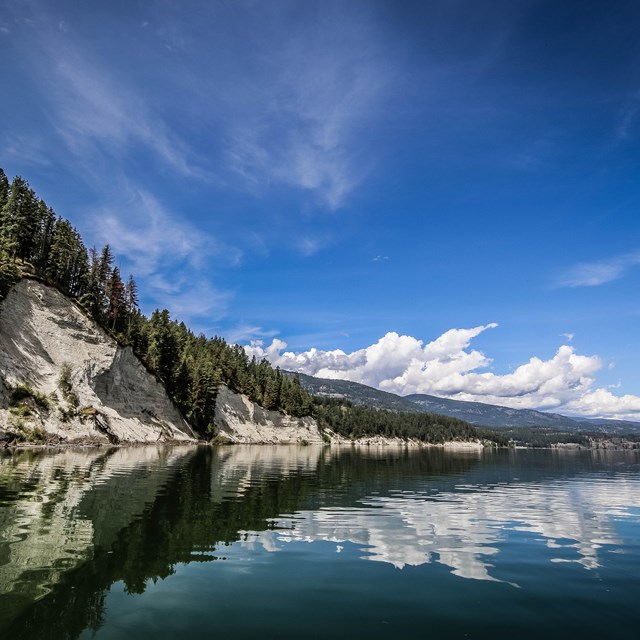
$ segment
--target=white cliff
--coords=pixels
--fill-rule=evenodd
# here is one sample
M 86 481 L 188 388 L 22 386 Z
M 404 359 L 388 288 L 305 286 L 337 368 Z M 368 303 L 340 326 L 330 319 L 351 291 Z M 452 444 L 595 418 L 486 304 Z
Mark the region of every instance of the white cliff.
M 0 304 L 0 429 L 28 437 L 41 430 L 61 443 L 143 443 L 177 441 L 194 441 L 198 438 L 167 395 L 163 386 L 144 366 L 129 347 L 122 347 L 90 318 L 81 307 L 55 289 L 33 279 L 22 279 Z M 276 444 L 319 443 L 323 441 L 316 422 L 311 418 L 298 418 L 266 409 L 222 385 L 218 395 L 214 423 L 223 441 L 231 443 L 271 443 Z M 18 403 L 12 401 L 13 391 L 26 386 L 34 393 Z M 69 384 L 66 394 L 60 378 L 67 369 Z
M 108 442 L 115 443 L 195 440 L 196 436 L 167 395 L 162 385 L 143 365 L 128 347 L 121 347 L 71 300 L 53 288 L 31 279 L 24 279 L 15 285 L 0 305 L 0 429 L 28 434 L 41 429 L 65 442 Z M 34 397 L 25 397 L 23 407 L 10 407 L 13 390 L 25 384 L 34 392 Z M 69 386 L 66 394 L 61 390 L 60 379 L 64 368 L 68 371 Z M 35 393 L 41 401 L 35 401 Z
M 232 443 L 255 444 L 260 443 L 269 444 L 322 443 L 323 440 L 315 420 L 310 417 L 299 418 L 287 415 L 277 411 L 268 410 L 253 402 L 245 396 L 233 392 L 226 387 L 221 386 L 217 397 L 214 423 L 221 436 Z

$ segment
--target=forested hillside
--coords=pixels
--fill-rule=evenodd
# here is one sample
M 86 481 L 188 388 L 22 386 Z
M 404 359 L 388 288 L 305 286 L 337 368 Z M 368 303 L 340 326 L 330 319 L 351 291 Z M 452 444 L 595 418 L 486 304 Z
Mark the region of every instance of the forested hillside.
M 130 345 L 151 371 L 161 379 L 170 395 L 194 428 L 203 436 L 212 433 L 216 394 L 219 384 L 223 383 L 269 409 L 277 409 L 295 416 L 310 415 L 312 407 L 312 398 L 300 385 L 296 377 L 290 378 L 273 369 L 268 362 L 249 359 L 242 347 L 228 344 L 222 338 L 197 336 L 182 323 L 172 320 L 168 310 L 155 310 L 148 319 L 139 309 L 137 288 L 133 275 L 123 278 L 109 246 L 87 249 L 79 233 L 68 220 L 57 215 L 43 200 L 39 199 L 23 178 L 17 177 L 10 183 L 4 171 L 0 168 L 0 299 L 22 275 L 36 275 L 77 301 L 98 323 L 121 343 Z
M 181 322 L 172 320 L 168 310 L 156 310 L 148 318 L 139 310 L 137 285 L 133 276 L 121 274 L 109 245 L 100 248 L 86 247 L 79 233 L 67 219 L 59 216 L 43 200 L 39 199 L 23 178 L 15 177 L 11 183 L 0 168 L 0 300 L 20 277 L 37 277 L 71 297 L 101 326 L 122 344 L 130 346 L 146 365 L 163 383 L 167 391 L 191 425 L 202 437 L 215 434 L 213 422 L 217 392 L 221 382 L 268 409 L 279 410 L 294 416 L 314 415 L 322 425 L 350 438 L 377 434 L 433 442 L 487 438 L 504 442 L 501 438 L 478 429 L 462 421 L 430 414 L 417 415 L 352 406 L 348 403 L 316 401 L 301 385 L 297 374 L 285 375 L 265 360 L 259 362 L 249 357 L 241 346 L 228 344 L 223 338 L 196 335 Z
M 498 433 L 476 427 L 466 422 L 452 417 L 427 413 L 412 413 L 388 411 L 364 406 L 354 406 L 349 401 L 327 398 L 316 398 L 314 414 L 321 425 L 347 438 L 356 439 L 374 434 L 389 438 L 414 439 L 436 444 L 454 441 L 487 440 L 507 447 L 509 443 L 508 438 Z

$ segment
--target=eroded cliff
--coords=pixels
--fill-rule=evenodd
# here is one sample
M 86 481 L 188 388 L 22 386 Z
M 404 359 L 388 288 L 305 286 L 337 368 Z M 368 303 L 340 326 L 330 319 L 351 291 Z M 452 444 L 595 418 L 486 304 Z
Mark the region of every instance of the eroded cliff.
M 102 442 L 116 443 L 196 440 L 196 436 L 167 395 L 162 385 L 142 364 L 129 348 L 120 346 L 73 302 L 55 289 L 33 279 L 23 279 L 15 285 L 0 305 L 0 430 L 23 434 L 28 440 L 43 430 L 64 442 Z
M 163 386 L 146 368 L 129 347 L 122 347 L 90 318 L 78 305 L 55 289 L 36 280 L 25 278 L 15 285 L 0 305 L 0 430 L 24 440 L 37 442 L 53 440 L 60 443 L 141 443 L 197 440 L 196 435 L 167 395 Z M 222 385 L 219 390 L 214 421 L 221 440 L 233 443 L 319 443 L 324 440 L 313 418 L 296 418 L 277 411 L 269 411 Z

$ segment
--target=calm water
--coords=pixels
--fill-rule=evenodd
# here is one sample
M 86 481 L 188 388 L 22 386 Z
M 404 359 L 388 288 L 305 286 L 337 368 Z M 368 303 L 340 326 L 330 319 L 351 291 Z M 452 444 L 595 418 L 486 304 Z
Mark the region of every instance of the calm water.
M 239 446 L 220 448 L 139 448 L 51 453 L 24 452 L 0 457 L 0 635 L 4 638 L 355 638 L 603 638 L 636 638 L 640 616 L 640 452 L 454 452 Z

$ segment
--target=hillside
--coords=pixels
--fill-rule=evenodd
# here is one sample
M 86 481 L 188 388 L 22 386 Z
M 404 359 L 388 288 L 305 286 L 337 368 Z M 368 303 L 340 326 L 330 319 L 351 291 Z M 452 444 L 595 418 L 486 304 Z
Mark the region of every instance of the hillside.
M 110 246 L 87 248 L 76 228 L 46 205 L 19 175 L 11 183 L 0 168 L 0 440 L 45 442 L 143 442 L 177 440 L 210 440 L 214 437 L 233 442 L 318 442 L 332 440 L 352 442 L 361 438 L 443 444 L 448 441 L 507 444 L 504 437 L 474 428 L 458 416 L 438 415 L 411 401 L 363 387 L 349 387 L 343 397 L 356 396 L 355 406 L 334 399 L 330 390 L 315 389 L 324 401 L 314 400 L 296 375 L 287 375 L 264 360 L 249 357 L 242 346 L 228 344 L 223 338 L 198 335 L 171 316 L 167 309 L 155 310 L 148 318 L 139 310 L 137 285 L 132 274 L 124 280 Z
M 300 373 L 298 374 L 302 387 L 315 396 L 347 400 L 357 406 L 366 406 L 372 408 L 409 413 L 423 411 L 420 407 L 405 398 L 392 393 L 384 392 L 368 386 L 346 380 L 338 380 L 319 378 Z
M 195 434 L 166 395 L 162 386 L 141 364 L 129 348 L 120 346 L 67 298 L 53 288 L 34 280 L 24 279 L 14 286 L 0 306 L 0 423 L 7 431 L 23 432 L 26 438 L 35 438 L 41 429 L 65 441 L 146 442 L 164 440 L 195 440 Z
M 342 399 L 350 402 L 357 406 L 364 406 L 393 411 L 434 413 L 457 418 L 475 425 L 497 429 L 542 428 L 553 430 L 574 432 L 583 431 L 607 434 L 640 433 L 640 423 L 629 421 L 620 421 L 601 419 L 574 418 L 555 413 L 550 413 L 527 409 L 518 409 L 476 402 L 459 401 L 425 394 L 414 394 L 406 396 L 400 396 L 351 381 L 319 378 L 299 373 L 302 386 L 312 394 L 320 397 Z
M 529 409 L 517 409 L 496 405 L 447 399 L 425 394 L 413 394 L 404 397 L 405 399 L 417 405 L 424 411 L 443 413 L 461 418 L 475 424 L 494 427 L 521 427 L 540 426 L 564 429 L 578 429 L 583 427 L 579 422 L 559 414 L 542 412 Z
M 36 280 L 24 278 L 15 285 L 0 304 L 0 435 L 4 432 L 5 440 L 18 439 L 32 442 L 114 444 L 140 442 L 196 442 L 199 438 L 167 394 L 163 385 L 143 364 L 128 346 L 121 346 L 78 305 L 54 288 Z M 313 418 L 298 418 L 262 408 L 246 397 L 220 385 L 214 415 L 211 420 L 226 440 L 233 442 L 323 442 Z

